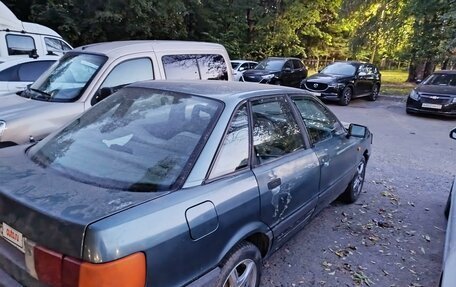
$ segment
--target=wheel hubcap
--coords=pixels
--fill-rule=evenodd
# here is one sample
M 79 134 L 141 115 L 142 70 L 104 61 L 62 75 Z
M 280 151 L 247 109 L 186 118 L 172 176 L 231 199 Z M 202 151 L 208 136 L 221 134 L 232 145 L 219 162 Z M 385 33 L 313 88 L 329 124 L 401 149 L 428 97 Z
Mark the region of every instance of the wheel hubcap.
M 257 282 L 257 267 L 254 261 L 250 259 L 245 259 L 238 264 L 230 273 L 222 286 L 226 287 L 255 287 Z
M 353 190 L 356 195 L 358 195 L 361 191 L 364 179 L 364 172 L 365 164 L 364 162 L 360 162 L 357 168 L 357 173 L 355 179 L 353 183 Z

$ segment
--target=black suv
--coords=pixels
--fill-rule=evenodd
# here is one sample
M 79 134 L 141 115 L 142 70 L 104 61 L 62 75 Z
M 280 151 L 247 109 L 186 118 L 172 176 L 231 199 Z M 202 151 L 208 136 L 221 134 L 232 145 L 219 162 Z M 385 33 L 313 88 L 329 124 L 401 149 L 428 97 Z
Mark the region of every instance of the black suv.
M 255 69 L 245 71 L 240 81 L 265 83 L 295 87 L 299 87 L 302 80 L 307 77 L 307 69 L 299 58 L 295 58 L 270 57 L 260 62 Z
M 334 100 L 338 100 L 340 105 L 348 105 L 352 98 L 363 97 L 367 96 L 369 100 L 374 101 L 377 99 L 381 84 L 381 74 L 378 68 L 372 64 L 357 62 L 335 62 L 326 67 L 317 74 L 311 76 L 301 82 L 301 88 L 310 91 L 313 95 L 323 99 Z

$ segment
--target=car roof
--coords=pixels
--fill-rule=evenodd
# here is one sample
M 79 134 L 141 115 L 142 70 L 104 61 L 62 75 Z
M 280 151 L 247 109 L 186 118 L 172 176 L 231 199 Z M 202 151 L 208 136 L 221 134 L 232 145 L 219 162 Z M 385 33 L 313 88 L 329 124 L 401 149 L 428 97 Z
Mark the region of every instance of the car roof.
M 133 40 L 131 41 L 123 41 L 105 42 L 86 45 L 72 49 L 76 52 L 84 52 L 101 54 L 109 56 L 120 56 L 126 54 L 155 51 L 173 51 L 177 50 L 182 51 L 189 50 L 202 50 L 206 51 L 210 49 L 217 50 L 225 50 L 223 46 L 215 43 L 186 41 L 164 40 Z
M 293 57 L 269 57 L 264 60 L 268 59 L 281 60 L 300 60 L 301 62 L 301 59 Z
M 206 80 L 192 81 L 155 80 L 151 80 L 149 81 L 139 82 L 129 85 L 129 87 L 139 87 L 143 88 L 156 89 L 201 96 L 227 101 L 243 99 L 253 97 L 264 94 L 272 94 L 297 93 L 308 94 L 304 91 L 299 89 L 281 86 L 233 81 Z
M 61 58 L 60 57 L 55 55 L 53 56 L 40 56 L 36 59 L 28 57 L 20 57 L 8 58 L 10 57 L 2 58 L 0 56 L 0 70 L 4 68 L 10 67 L 19 64 L 31 62 L 40 61 L 49 61 L 49 60 L 53 61 L 57 61 Z
M 231 60 L 232 63 L 247 63 L 245 62 L 252 63 L 257 63 L 256 61 L 248 60 Z
M 456 74 L 456 70 L 440 70 L 438 71 L 434 71 L 434 74 Z

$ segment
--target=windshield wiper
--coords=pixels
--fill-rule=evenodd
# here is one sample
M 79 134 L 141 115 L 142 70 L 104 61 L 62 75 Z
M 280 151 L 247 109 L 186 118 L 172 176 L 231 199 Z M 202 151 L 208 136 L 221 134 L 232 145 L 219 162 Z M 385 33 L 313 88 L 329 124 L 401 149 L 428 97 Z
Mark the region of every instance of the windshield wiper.
M 39 94 L 46 100 L 49 101 L 51 98 L 52 100 L 52 95 L 46 92 L 36 89 L 30 88 L 30 90 Z

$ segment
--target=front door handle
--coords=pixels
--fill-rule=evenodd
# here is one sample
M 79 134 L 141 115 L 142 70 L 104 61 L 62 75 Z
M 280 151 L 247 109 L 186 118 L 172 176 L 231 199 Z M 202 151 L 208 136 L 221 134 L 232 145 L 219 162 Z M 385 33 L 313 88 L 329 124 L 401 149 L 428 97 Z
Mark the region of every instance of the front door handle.
M 281 180 L 280 178 L 276 178 L 272 180 L 268 183 L 268 189 L 271 190 L 281 185 Z

